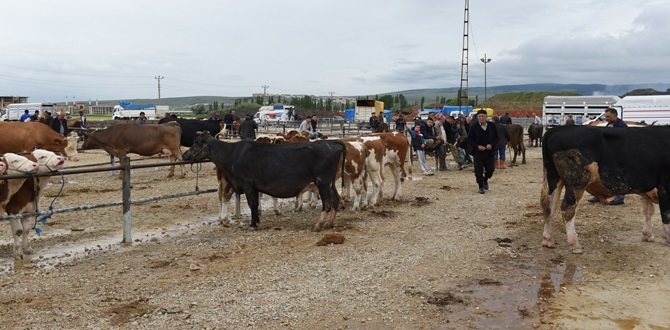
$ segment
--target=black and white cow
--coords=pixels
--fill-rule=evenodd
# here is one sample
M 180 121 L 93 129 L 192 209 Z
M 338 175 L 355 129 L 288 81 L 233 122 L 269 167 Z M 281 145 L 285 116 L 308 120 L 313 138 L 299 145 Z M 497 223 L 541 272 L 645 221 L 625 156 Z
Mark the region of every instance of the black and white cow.
M 339 197 L 336 187 L 336 178 L 338 166 L 342 166 L 346 148 L 343 142 L 335 140 L 327 140 L 310 143 L 272 145 L 253 141 L 242 141 L 235 143 L 222 142 L 214 138 L 208 133 L 202 133 L 196 137 L 192 147 L 184 155 L 184 160 L 211 160 L 221 172 L 235 193 L 244 193 L 252 213 L 251 227 L 257 228 L 259 222 L 258 207 L 260 193 L 280 198 L 288 198 L 296 196 L 311 183 L 315 183 L 322 199 L 322 211 L 320 220 L 314 227 L 314 231 L 320 231 L 325 221 L 326 214 L 330 212 L 329 226 L 333 226 L 339 204 Z
M 565 194 L 561 205 L 562 217 L 566 225 L 567 239 L 574 253 L 582 253 L 575 228 L 575 216 L 578 203 L 585 190 L 601 200 L 609 197 L 626 194 L 637 194 L 641 196 L 645 218 L 645 224 L 643 230 L 643 241 L 653 241 L 653 236 L 650 218 L 654 211 L 653 202 L 659 203 L 666 240 L 670 245 L 670 151 L 670 127 L 620 128 L 569 126 L 564 126 L 550 129 L 544 136 L 542 146 L 544 169 L 544 179 L 541 196 L 541 204 L 545 218 L 543 238 L 543 246 L 554 247 L 551 235 L 551 217 L 557 208 L 562 189 L 565 188 Z

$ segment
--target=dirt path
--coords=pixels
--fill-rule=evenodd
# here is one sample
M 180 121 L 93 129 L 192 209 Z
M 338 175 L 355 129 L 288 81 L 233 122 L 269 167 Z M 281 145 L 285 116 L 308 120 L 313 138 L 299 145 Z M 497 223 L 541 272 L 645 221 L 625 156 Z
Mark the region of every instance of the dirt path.
M 341 211 L 336 229 L 318 233 L 310 231 L 319 214 L 314 209 L 295 214 L 287 200 L 279 216 L 264 211 L 259 231 L 218 225 L 218 205 L 215 194 L 146 203 L 132 207 L 134 244 L 120 246 L 123 228 L 120 207 L 55 215 L 48 221 L 41 238 L 32 240 L 36 251 L 31 264 L 13 264 L 8 229 L 0 240 L 0 323 L 3 329 L 37 328 L 164 328 L 235 329 L 239 328 L 340 329 L 479 329 L 502 328 L 527 329 L 670 329 L 670 317 L 664 300 L 670 293 L 670 248 L 663 241 L 658 213 L 654 218 L 657 243 L 641 243 L 640 199 L 631 195 L 623 206 L 584 205 L 579 209 L 577 228 L 585 254 L 570 255 L 560 218 L 554 218 L 555 249 L 541 248 L 542 219 L 538 203 L 541 180 L 540 149 L 531 148 L 527 164 L 496 172 L 489 193 L 477 194 L 472 171 L 450 171 L 406 183 L 401 201 L 384 201 L 381 207 L 361 212 Z M 105 174 L 69 176 L 56 208 L 120 200 L 120 183 L 113 175 Z M 191 172 L 186 179 L 165 179 L 166 167 L 134 171 L 132 199 L 193 190 L 196 176 Z M 204 165 L 197 182 L 200 189 L 216 188 L 216 181 L 211 165 Z M 99 163 L 109 159 L 100 151 L 81 153 L 82 163 Z M 326 234 L 342 235 L 344 244 L 316 246 Z M 60 187 L 55 177 L 45 196 L 54 196 Z M 392 184 L 384 186 L 390 195 Z

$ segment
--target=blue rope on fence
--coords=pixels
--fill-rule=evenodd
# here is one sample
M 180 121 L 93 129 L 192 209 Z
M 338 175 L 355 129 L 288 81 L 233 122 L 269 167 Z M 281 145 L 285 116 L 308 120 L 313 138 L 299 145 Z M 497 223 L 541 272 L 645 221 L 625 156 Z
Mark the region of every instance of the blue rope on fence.
M 61 194 L 63 190 L 65 182 L 63 173 L 57 170 L 55 172 L 59 173 L 61 177 L 61 186 L 58 192 L 51 202 L 49 208 L 49 213 L 39 218 L 39 216 L 36 216 L 33 228 L 38 236 L 41 237 L 42 229 L 37 227 L 37 223 L 46 224 L 47 220 L 51 218 L 54 209 L 53 206 L 56 200 Z M 36 197 L 35 202 L 36 213 L 39 213 L 39 203 Z M 38 192 L 37 189 L 37 183 L 35 183 L 36 196 Z

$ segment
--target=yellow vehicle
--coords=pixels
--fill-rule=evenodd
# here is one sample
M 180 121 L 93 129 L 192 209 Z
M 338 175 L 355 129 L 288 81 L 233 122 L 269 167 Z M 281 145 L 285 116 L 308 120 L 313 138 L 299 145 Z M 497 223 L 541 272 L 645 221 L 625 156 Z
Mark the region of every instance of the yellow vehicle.
M 491 108 L 474 108 L 469 114 L 470 117 L 474 118 L 479 110 L 484 110 L 488 113 L 487 114 L 489 117 L 494 115 L 494 110 Z

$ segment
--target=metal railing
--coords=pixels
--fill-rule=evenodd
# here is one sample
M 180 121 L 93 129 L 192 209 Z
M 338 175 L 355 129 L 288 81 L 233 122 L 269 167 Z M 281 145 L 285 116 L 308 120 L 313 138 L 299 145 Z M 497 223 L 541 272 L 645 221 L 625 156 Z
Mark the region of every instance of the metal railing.
M 122 243 L 131 243 L 131 225 L 132 221 L 131 212 L 131 205 L 166 199 L 198 195 L 215 192 L 219 189 L 214 189 L 200 190 L 197 184 L 197 175 L 196 178 L 196 186 L 194 191 L 172 194 L 168 195 L 156 196 L 132 200 L 131 195 L 130 182 L 132 169 L 137 169 L 155 167 L 201 163 L 202 162 L 182 161 L 131 165 L 131 159 L 127 157 L 122 158 L 119 166 L 112 166 L 91 168 L 73 169 L 68 169 L 54 172 L 30 174 L 18 174 L 4 175 L 0 176 L 0 180 L 22 179 L 31 179 L 34 177 L 42 177 L 61 176 L 121 170 L 125 172 L 122 178 L 122 200 L 115 202 L 79 206 L 66 208 L 45 210 L 31 213 L 24 213 L 13 215 L 0 217 L 0 222 L 29 217 L 49 216 L 58 213 L 63 213 L 117 206 L 121 205 L 123 209 L 123 218 L 124 222 L 123 237 Z M 240 208 L 239 195 L 235 195 L 235 218 L 240 216 Z

